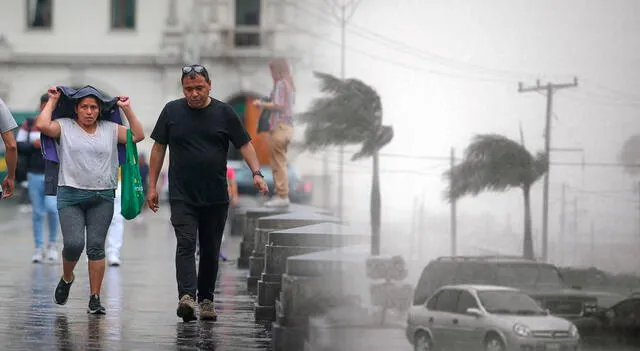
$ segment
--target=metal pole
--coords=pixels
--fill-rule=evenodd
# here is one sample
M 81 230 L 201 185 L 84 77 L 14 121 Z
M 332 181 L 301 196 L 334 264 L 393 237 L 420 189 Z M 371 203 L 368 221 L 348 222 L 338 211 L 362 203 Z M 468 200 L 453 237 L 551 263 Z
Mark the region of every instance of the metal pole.
M 450 214 L 451 248 L 451 256 L 457 256 L 457 208 L 456 199 L 452 197 L 450 204 L 450 208 L 451 214 Z M 455 149 L 451 147 L 451 154 L 450 165 L 452 171 L 455 164 Z M 450 181 L 453 182 L 453 180 Z
M 550 171 L 551 167 L 550 166 L 545 174 L 543 186 L 543 216 L 542 239 L 542 260 L 547 263 L 548 260 L 548 237 L 549 193 L 549 187 Z M 546 114 L 545 137 L 545 147 L 544 151 L 547 159 L 550 163 L 551 124 L 553 96 L 553 89 L 551 84 L 547 84 L 547 105 Z
M 344 194 L 343 190 L 344 182 L 344 146 L 340 144 L 339 149 L 339 169 L 338 173 L 339 177 L 338 182 L 338 207 L 337 212 L 338 218 L 343 218 L 344 206 L 343 208 Z M 345 79 L 346 51 L 346 8 L 347 4 L 343 4 L 340 10 L 341 38 L 341 79 Z

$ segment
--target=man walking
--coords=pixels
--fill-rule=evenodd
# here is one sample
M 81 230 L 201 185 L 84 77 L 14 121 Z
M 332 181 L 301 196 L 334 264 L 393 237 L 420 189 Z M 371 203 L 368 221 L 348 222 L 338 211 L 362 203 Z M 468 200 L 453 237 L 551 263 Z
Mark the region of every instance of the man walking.
M 56 245 L 59 224 L 58 219 L 57 200 L 56 196 L 45 195 L 45 161 L 41 151 L 40 138 L 40 131 L 35 128 L 35 118 L 28 118 L 22 125 L 16 137 L 18 145 L 18 149 L 21 154 L 26 155 L 27 185 L 29 198 L 32 205 L 32 221 L 35 246 L 35 252 L 32 258 L 32 263 L 39 263 L 46 259 L 52 262 L 58 260 L 58 253 Z M 45 254 L 43 235 L 44 223 L 45 219 L 47 220 L 49 235 L 48 245 Z M 40 110 L 41 112 L 48 100 L 48 94 L 43 94 L 40 99 Z
M 17 145 L 13 130 L 18 127 L 17 124 L 10 111 L 2 99 L 0 99 L 0 134 L 5 147 L 5 158 L 7 170 L 7 174 L 1 184 L 1 193 L 0 198 L 7 198 L 13 195 L 15 186 L 15 181 L 17 161 Z
M 176 273 L 179 300 L 177 315 L 187 322 L 196 319 L 196 298 L 199 304 L 200 320 L 217 320 L 213 296 L 218 270 L 219 251 L 229 205 L 229 197 L 226 178 L 228 149 L 230 142 L 239 150 L 253 173 L 253 182 L 260 192 L 267 192 L 268 188 L 259 169 L 259 162 L 249 137 L 238 116 L 229 105 L 210 97 L 211 81 L 206 68 L 200 65 L 183 66 L 181 80 L 185 97 L 167 103 L 161 113 L 151 135 L 155 142 L 150 155 L 149 185 L 147 201 L 150 209 L 156 213 L 158 209 L 158 194 L 156 187 L 166 150 L 169 145 L 169 196 L 172 222 L 177 240 L 176 255 Z M 196 275 L 196 235 L 200 245 L 199 271 Z

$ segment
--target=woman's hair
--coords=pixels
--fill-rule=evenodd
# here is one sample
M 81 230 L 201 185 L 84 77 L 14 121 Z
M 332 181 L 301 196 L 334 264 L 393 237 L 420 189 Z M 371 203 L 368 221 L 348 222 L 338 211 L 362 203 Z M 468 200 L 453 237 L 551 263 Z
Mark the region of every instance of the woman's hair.
M 275 58 L 269 62 L 269 67 L 275 74 L 278 79 L 282 79 L 286 81 L 294 92 L 296 90 L 294 81 L 291 72 L 290 67 L 288 63 L 285 58 Z

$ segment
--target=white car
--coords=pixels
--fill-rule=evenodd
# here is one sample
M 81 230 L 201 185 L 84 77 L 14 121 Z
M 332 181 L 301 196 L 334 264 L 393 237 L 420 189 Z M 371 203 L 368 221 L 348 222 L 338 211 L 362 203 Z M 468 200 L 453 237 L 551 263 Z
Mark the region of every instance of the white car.
M 415 305 L 410 308 L 406 333 L 409 340 L 417 351 L 446 350 L 469 351 L 473 350 L 500 351 L 539 351 L 578 351 L 580 337 L 576 326 L 568 320 L 550 315 L 548 311 L 541 308 L 539 304 L 528 295 L 514 288 L 486 285 L 449 285 L 439 289 L 422 305 Z

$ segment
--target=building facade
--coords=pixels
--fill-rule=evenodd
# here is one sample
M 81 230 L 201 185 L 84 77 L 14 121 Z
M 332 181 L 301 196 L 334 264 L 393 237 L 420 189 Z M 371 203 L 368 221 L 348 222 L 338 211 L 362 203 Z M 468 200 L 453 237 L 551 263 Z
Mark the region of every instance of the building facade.
M 161 0 L 0 0 L 0 96 L 20 118 L 35 114 L 40 95 L 53 85 L 81 86 L 89 84 L 111 95 L 127 95 L 131 97 L 136 111 L 149 135 L 162 108 L 166 102 L 182 96 L 180 81 L 181 67 L 187 64 L 200 63 L 207 67 L 212 77 L 214 97 L 232 104 L 246 122 L 248 131 L 253 135 L 256 112 L 250 104 L 252 99 L 268 95 L 272 85 L 267 63 L 272 57 L 281 56 L 289 58 L 294 67 L 304 54 L 304 41 L 297 41 L 292 26 L 293 21 L 305 21 L 297 11 L 283 0 Z M 146 140 L 141 146 L 141 150 L 148 150 L 152 141 Z M 252 135 L 260 147 L 263 138 Z

